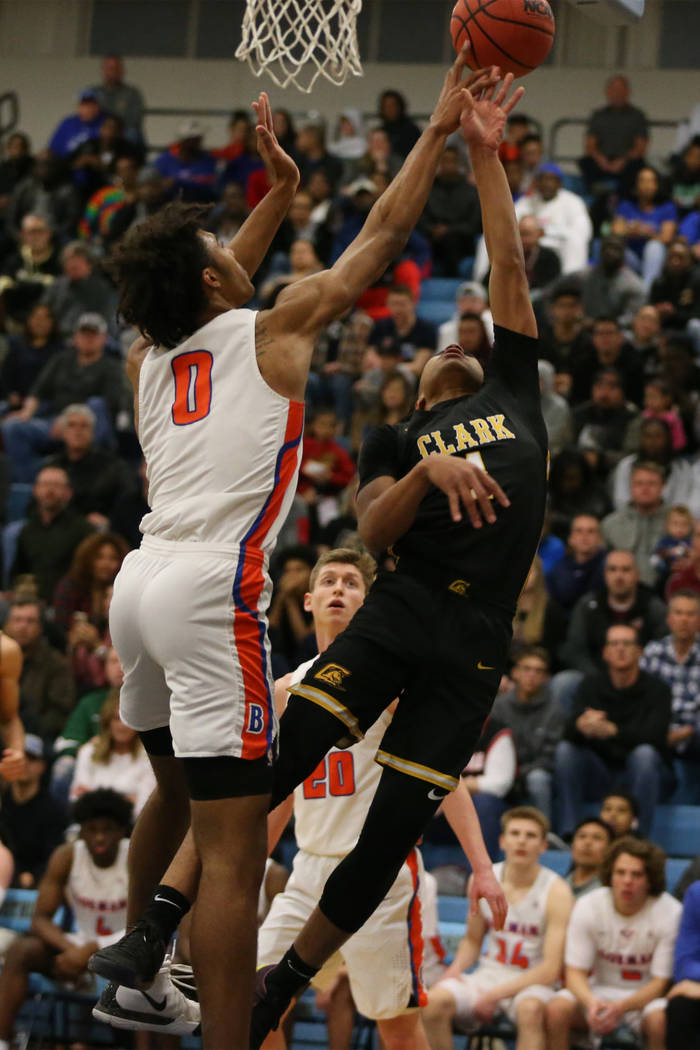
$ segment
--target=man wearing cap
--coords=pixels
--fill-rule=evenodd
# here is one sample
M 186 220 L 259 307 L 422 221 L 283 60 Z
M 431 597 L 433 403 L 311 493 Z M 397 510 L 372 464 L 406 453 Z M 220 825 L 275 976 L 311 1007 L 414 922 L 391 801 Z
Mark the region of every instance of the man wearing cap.
M 3 837 L 12 852 L 15 863 L 14 884 L 22 888 L 33 888 L 41 878 L 51 853 L 62 842 L 66 821 L 65 809 L 51 796 L 43 780 L 47 766 L 43 741 L 37 734 L 26 734 L 24 747 L 25 771 L 21 777 L 11 783 L 3 794 L 0 821 Z
M 593 232 L 591 220 L 584 202 L 577 194 L 563 188 L 563 173 L 557 164 L 543 163 L 537 170 L 534 178 L 532 191 L 518 200 L 515 205 L 516 215 L 519 220 L 528 215 L 536 217 L 545 232 L 540 243 L 558 252 L 564 274 L 584 268 L 587 264 L 590 242 Z
M 475 280 L 462 282 L 458 287 L 455 295 L 456 311 L 452 318 L 440 325 L 438 332 L 438 342 L 440 349 L 458 342 L 458 330 L 460 318 L 466 313 L 479 315 L 484 325 L 489 341 L 492 345 L 494 336 L 492 315 L 488 305 L 488 294 L 484 285 Z
M 176 193 L 181 192 L 183 200 L 209 202 L 215 199 L 216 165 L 215 158 L 201 147 L 205 129 L 201 123 L 193 119 L 188 119 L 179 124 L 177 142 L 155 159 L 154 165 L 166 181 L 166 186 Z
M 107 338 L 107 323 L 98 313 L 86 312 L 78 318 L 71 347 L 54 355 L 41 371 L 20 411 L 9 415 L 1 425 L 6 450 L 12 466 L 14 481 L 32 482 L 42 456 L 61 435 L 55 425 L 57 416 L 68 406 L 79 403 L 89 405 L 96 417 L 95 440 L 102 445 L 113 442 L 113 430 L 117 415 L 129 406 L 123 369 L 116 358 L 103 354 Z
M 67 158 L 82 144 L 87 141 L 98 137 L 100 128 L 105 118 L 105 114 L 101 111 L 96 91 L 92 88 L 87 88 L 79 93 L 77 111 L 63 119 L 56 128 L 51 137 L 48 144 L 50 150 L 58 157 Z

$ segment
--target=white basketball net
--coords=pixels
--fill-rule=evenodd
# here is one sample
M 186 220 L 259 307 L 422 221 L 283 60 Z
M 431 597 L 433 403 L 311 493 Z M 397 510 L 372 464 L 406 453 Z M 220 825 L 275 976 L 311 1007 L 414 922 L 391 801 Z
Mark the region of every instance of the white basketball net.
M 247 0 L 242 29 L 242 40 L 236 51 L 236 57 L 247 62 L 256 77 L 266 71 L 278 85 L 283 88 L 292 83 L 301 91 L 309 93 L 318 77 L 322 76 L 338 86 L 342 85 L 349 74 L 363 75 L 357 43 L 356 22 L 362 7 L 362 0 Z

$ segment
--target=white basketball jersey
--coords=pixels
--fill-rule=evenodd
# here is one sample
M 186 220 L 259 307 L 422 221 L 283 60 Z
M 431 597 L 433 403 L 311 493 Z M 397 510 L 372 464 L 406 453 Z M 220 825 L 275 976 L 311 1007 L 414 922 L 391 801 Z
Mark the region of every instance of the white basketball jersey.
M 561 877 L 547 868 L 540 866 L 534 882 L 527 894 L 515 905 L 509 904 L 504 930 L 495 931 L 492 927 L 492 917 L 489 905 L 484 900 L 480 901 L 481 912 L 488 925 L 488 935 L 480 966 L 505 968 L 517 974 L 542 962 L 544 939 L 547 925 L 546 910 L 548 894 L 553 882 Z M 505 862 L 494 864 L 494 873 L 499 883 L 503 883 Z
M 612 889 L 602 886 L 579 899 L 573 909 L 567 934 L 565 958 L 566 964 L 592 972 L 592 980 L 598 985 L 634 991 L 653 977 L 668 978 L 672 977 L 674 946 L 680 921 L 682 905 L 666 891 L 656 898 L 649 897 L 640 911 L 631 916 L 621 915 L 614 907 Z
M 146 534 L 173 541 L 193 541 L 212 546 L 257 548 L 269 553 L 293 500 L 301 455 L 304 403 L 290 401 L 273 391 L 260 374 L 255 355 L 255 310 L 235 309 L 219 315 L 171 351 L 151 346 L 142 363 L 139 384 L 139 437 L 147 466 L 151 512 L 144 517 L 140 528 Z
M 391 721 L 391 714 L 386 710 L 366 733 L 364 739 L 347 749 L 331 749 L 311 775 L 294 790 L 295 835 L 299 848 L 309 853 L 327 856 L 344 856 L 355 846 L 383 770 L 374 760 L 380 742 Z M 300 666 L 293 674 L 290 685 L 301 681 L 309 667 L 315 662 L 316 657 Z
M 117 934 L 125 930 L 128 885 L 127 862 L 129 839 L 120 840 L 116 861 L 109 868 L 101 868 L 93 862 L 85 842 L 79 838 L 73 845 L 73 860 L 66 890 L 66 898 L 74 913 L 77 930 L 84 943 Z

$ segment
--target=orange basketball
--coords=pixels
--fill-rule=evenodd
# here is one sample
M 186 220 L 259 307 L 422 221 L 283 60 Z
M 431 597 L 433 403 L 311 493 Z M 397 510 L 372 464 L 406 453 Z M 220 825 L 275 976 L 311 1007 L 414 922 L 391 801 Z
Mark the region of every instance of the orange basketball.
M 555 21 L 548 0 L 457 0 L 451 16 L 450 27 L 454 47 L 458 52 L 468 40 L 471 44 L 468 61 L 472 69 L 494 65 L 499 65 L 503 73 L 511 72 L 516 76 L 524 75 L 536 68 L 545 60 L 552 46 L 555 29 Z

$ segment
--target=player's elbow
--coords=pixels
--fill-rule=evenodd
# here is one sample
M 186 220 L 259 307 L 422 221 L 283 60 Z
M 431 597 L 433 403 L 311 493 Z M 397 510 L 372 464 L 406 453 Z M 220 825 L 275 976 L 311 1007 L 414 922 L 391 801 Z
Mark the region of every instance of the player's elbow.
M 381 533 L 381 529 L 376 524 L 366 519 L 358 521 L 358 532 L 363 543 L 366 548 L 372 555 L 376 557 L 384 551 L 389 545 L 391 541 L 386 539 Z

